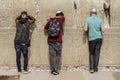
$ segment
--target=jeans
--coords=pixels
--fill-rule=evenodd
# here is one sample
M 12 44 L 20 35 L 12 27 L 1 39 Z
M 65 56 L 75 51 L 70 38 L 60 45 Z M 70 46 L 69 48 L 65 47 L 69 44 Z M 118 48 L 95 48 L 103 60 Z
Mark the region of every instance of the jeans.
M 102 39 L 95 39 L 97 40 L 89 41 L 89 54 L 90 52 L 89 57 L 90 69 L 97 69 L 98 67 L 100 54 L 100 51 L 102 43 Z
M 51 70 L 56 69 L 58 69 L 61 58 L 62 47 L 62 43 L 58 42 L 48 42 L 49 46 L 49 56 L 50 62 Z
M 28 61 L 28 49 L 27 45 L 22 45 L 18 43 L 15 43 L 16 56 L 16 60 L 18 71 L 19 72 L 21 72 L 21 53 L 23 53 L 24 61 L 24 70 L 27 71 Z

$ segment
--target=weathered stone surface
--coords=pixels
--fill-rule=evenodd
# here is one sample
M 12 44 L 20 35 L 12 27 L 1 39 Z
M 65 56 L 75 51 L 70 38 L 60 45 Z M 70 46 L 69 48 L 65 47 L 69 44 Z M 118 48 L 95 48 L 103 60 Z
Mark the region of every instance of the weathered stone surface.
M 14 48 L 14 44 L 15 28 L 15 21 L 14 23 L 15 18 L 19 15 L 21 11 L 26 10 L 27 10 L 29 14 L 34 16 L 36 19 L 36 28 L 33 33 L 32 37 L 31 46 L 29 52 L 29 65 L 32 66 L 49 66 L 49 62 L 48 58 L 49 54 L 48 53 L 47 36 L 44 35 L 43 29 L 46 22 L 46 19 L 50 16 L 54 16 L 56 11 L 58 10 L 62 10 L 65 14 L 66 19 L 65 26 L 65 30 L 63 38 L 63 45 L 62 62 L 61 60 L 62 66 L 88 66 L 89 62 L 88 57 L 89 56 L 87 43 L 88 42 L 84 43 L 83 38 L 84 38 L 83 33 L 83 29 L 82 27 L 84 23 L 84 19 L 88 16 L 89 16 L 89 12 L 92 7 L 97 7 L 98 11 L 98 16 L 100 16 L 105 22 L 105 15 L 103 11 L 103 6 L 104 0 L 75 0 L 76 6 L 77 4 L 77 9 L 74 9 L 74 0 L 47 0 L 0 0 L 0 53 L 0 67 L 3 66 L 15 66 L 16 64 L 16 56 Z M 119 55 L 120 47 L 120 30 L 119 13 L 118 8 L 119 10 L 119 0 L 115 0 L 113 4 L 113 0 L 111 0 L 111 25 L 112 25 L 110 29 L 107 29 L 105 33 L 104 34 L 103 46 L 102 46 L 100 62 L 100 66 L 108 66 L 106 65 L 113 66 L 120 66 L 120 59 L 119 61 L 120 53 Z M 113 9 L 116 8 L 118 9 Z
M 120 4 L 119 0 L 114 0 L 116 1 L 112 0 L 111 1 L 111 26 L 118 27 L 119 26 L 120 28 L 120 21 L 119 23 L 120 19 L 120 16 L 119 18 L 120 14 L 119 15 L 120 12 L 119 8 L 120 6 L 120 5 L 116 5 L 116 4 Z M 113 5 L 113 3 L 114 3 L 114 4 Z

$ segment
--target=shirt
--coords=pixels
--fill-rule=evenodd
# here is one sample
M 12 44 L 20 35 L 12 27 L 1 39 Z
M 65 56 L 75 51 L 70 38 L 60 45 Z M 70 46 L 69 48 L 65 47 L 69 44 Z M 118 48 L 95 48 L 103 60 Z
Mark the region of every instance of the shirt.
M 60 25 L 60 32 L 58 37 L 53 37 L 55 38 L 48 36 L 48 42 L 61 42 L 62 44 L 62 35 L 63 31 L 62 33 L 63 28 L 63 24 L 65 20 L 65 17 L 62 17 L 58 18 L 58 21 Z M 48 30 L 49 29 L 50 21 L 50 19 L 45 26 L 44 29 Z
M 85 21 L 85 25 L 87 25 L 88 29 L 88 35 L 89 41 L 96 40 L 94 39 L 102 38 L 102 35 L 101 28 L 103 24 L 103 23 L 102 19 L 97 17 L 98 16 L 90 16 L 92 17 L 88 17 Z

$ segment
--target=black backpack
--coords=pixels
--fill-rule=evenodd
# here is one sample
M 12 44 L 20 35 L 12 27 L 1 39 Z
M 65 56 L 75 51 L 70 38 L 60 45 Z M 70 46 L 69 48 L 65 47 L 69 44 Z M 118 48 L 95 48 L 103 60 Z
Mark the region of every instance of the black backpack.
M 30 26 L 29 22 L 27 22 L 23 24 L 22 24 L 19 22 L 17 22 L 16 25 L 17 29 L 16 30 L 15 42 L 18 42 L 28 44 L 30 39 L 29 34 Z
M 48 36 L 53 37 L 58 37 L 60 33 L 60 23 L 59 25 L 58 19 L 51 19 L 48 31 Z

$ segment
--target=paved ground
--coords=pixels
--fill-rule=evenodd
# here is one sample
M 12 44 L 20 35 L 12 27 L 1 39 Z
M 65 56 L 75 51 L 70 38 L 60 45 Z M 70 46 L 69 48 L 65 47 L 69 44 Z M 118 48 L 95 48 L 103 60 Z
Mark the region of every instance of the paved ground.
M 28 74 L 21 74 L 20 76 L 20 80 L 120 80 L 120 70 L 113 71 L 107 70 L 100 70 L 99 72 L 92 74 L 89 73 L 88 70 L 64 70 L 60 71 L 60 74 L 56 76 L 55 76 L 51 74 L 50 74 L 49 70 L 32 70 L 34 71 L 30 71 L 32 72 Z M 0 75 L 13 75 L 18 73 L 15 71 L 0 71 Z

